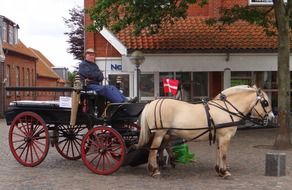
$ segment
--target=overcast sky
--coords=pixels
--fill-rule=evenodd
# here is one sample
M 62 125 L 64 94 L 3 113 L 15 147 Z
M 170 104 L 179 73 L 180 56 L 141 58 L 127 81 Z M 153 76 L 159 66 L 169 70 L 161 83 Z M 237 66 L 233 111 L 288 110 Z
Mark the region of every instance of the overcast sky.
M 83 8 L 83 0 L 0 0 L 0 15 L 7 17 L 14 22 L 19 25 L 19 39 L 27 46 L 39 50 L 57 67 L 66 67 L 72 70 L 78 63 L 78 61 L 73 59 L 72 55 L 67 53 L 66 49 L 70 46 L 67 42 L 68 37 L 63 33 L 69 30 L 65 24 L 63 18 L 69 18 L 69 9 L 71 9 L 78 6 Z

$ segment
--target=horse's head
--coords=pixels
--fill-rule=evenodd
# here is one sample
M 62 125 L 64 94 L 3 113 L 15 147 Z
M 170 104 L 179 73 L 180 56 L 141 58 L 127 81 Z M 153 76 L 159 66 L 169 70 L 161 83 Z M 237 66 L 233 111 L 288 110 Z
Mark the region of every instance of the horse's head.
M 224 100 L 224 97 L 232 104 L 239 114 L 240 111 L 242 115 L 249 113 L 250 113 L 250 117 L 255 119 L 262 120 L 260 121 L 264 123 L 262 124 L 267 124 L 267 121 L 273 118 L 274 116 L 272 109 L 271 103 L 268 96 L 267 95 L 264 91 L 260 89 L 255 86 L 251 87 L 247 85 L 237 85 L 239 86 L 234 86 L 226 89 L 219 94 L 216 98 L 222 99 L 222 94 Z
M 254 85 L 253 89 L 254 87 L 256 91 L 256 98 L 255 105 L 251 108 L 251 112 L 250 112 L 252 117 L 265 121 L 270 120 L 274 118 L 274 115 L 272 111 L 272 107 L 271 102 L 269 99 L 269 98 L 265 92 L 259 88 L 256 88 Z

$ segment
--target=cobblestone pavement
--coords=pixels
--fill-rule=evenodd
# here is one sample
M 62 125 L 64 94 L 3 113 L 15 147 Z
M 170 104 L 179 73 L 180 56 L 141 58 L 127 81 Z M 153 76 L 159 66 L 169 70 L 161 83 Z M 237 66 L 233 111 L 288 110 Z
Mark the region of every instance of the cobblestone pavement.
M 214 169 L 215 153 L 215 145 L 209 146 L 208 142 L 194 142 L 190 143 L 190 150 L 196 154 L 197 161 L 189 164 L 178 164 L 175 169 L 169 168 L 162 170 L 162 175 L 159 179 L 155 179 L 148 176 L 145 164 L 137 167 L 123 167 L 118 171 L 112 175 L 106 176 L 97 175 L 90 172 L 83 164 L 81 160 L 75 161 L 66 160 L 60 156 L 54 148 L 51 148 L 45 160 L 39 166 L 32 168 L 24 167 L 16 162 L 11 153 L 7 142 L 8 130 L 4 120 L 0 120 L 0 190 L 45 190 L 68 189 L 100 189 L 104 190 L 109 189 L 117 189 L 121 190 L 126 189 L 166 189 L 170 190 L 175 189 L 186 190 L 190 189 L 207 190 L 213 189 L 228 190 L 278 190 L 276 189 L 286 190 L 291 189 L 292 181 L 292 174 L 291 170 L 292 164 L 292 150 L 284 151 L 280 151 L 286 154 L 286 176 L 278 177 L 269 177 L 264 175 L 265 171 L 265 155 L 269 152 L 276 152 L 278 151 L 261 148 L 256 148 L 257 145 L 267 145 L 272 144 L 276 134 L 276 129 L 259 129 L 239 130 L 231 143 L 228 158 L 233 178 L 228 180 L 225 180 L 217 176 Z

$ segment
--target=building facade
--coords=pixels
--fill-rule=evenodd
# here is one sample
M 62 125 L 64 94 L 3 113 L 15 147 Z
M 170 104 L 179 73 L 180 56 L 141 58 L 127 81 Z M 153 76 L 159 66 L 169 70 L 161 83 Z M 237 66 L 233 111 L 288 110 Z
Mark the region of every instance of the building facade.
M 135 96 L 137 93 L 137 85 L 135 67 L 130 60 L 131 53 L 136 50 L 143 51 L 145 58 L 145 62 L 141 65 L 140 94 L 143 100 L 151 100 L 165 95 L 163 91 L 162 80 L 164 77 L 178 79 L 183 85 L 184 92 L 183 99 L 187 101 L 193 102 L 204 97 L 213 97 L 226 87 L 242 84 L 256 85 L 264 89 L 269 95 L 272 100 L 275 111 L 277 106 L 277 37 L 269 37 L 265 34 L 262 28 L 245 22 L 241 21 L 229 26 L 207 26 L 204 21 L 208 18 L 219 16 L 220 7 L 230 7 L 235 5 L 264 6 L 269 5 L 273 2 L 269 0 L 264 1 L 250 0 L 210 0 L 208 4 L 202 8 L 195 5 L 190 7 L 187 19 L 177 21 L 172 25 L 164 25 L 158 34 L 150 36 L 143 32 L 138 36 L 133 36 L 131 28 L 129 27 L 115 34 L 105 28 L 99 33 L 86 32 L 85 37 L 85 48 L 94 48 L 96 52 L 96 62 L 104 73 L 108 83 L 113 84 L 119 83 L 123 90 L 126 96 Z M 94 4 L 95 0 L 85 0 L 85 8 L 88 9 Z M 85 25 L 91 24 L 91 20 L 86 16 L 85 21 Z
M 16 100 L 23 100 L 50 99 L 55 98 L 54 94 L 50 94 L 44 93 L 38 94 L 31 92 L 25 92 L 17 91 L 19 92 L 6 91 L 4 87 L 18 87 L 27 86 L 31 87 L 40 86 L 64 86 L 64 81 L 60 80 L 60 77 L 49 67 L 54 67 L 39 51 L 26 47 L 18 37 L 18 32 L 19 26 L 15 23 L 9 19 L 4 16 L 0 16 L 0 40 L 1 44 L 0 49 L 1 54 L 0 71 L 0 78 L 1 82 L 0 87 L 0 117 L 3 117 L 4 112 L 7 108 L 10 102 Z

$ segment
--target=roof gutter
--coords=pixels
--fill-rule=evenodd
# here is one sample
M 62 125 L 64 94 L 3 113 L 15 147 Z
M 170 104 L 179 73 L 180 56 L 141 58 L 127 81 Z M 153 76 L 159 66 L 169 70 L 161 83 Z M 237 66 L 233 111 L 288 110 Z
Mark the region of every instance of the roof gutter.
M 122 43 L 112 32 L 107 29 L 108 28 L 103 27 L 103 28 L 100 32 L 101 35 L 115 48 L 116 48 L 117 51 L 122 55 L 127 55 L 127 49 L 125 45 L 123 44 Z

